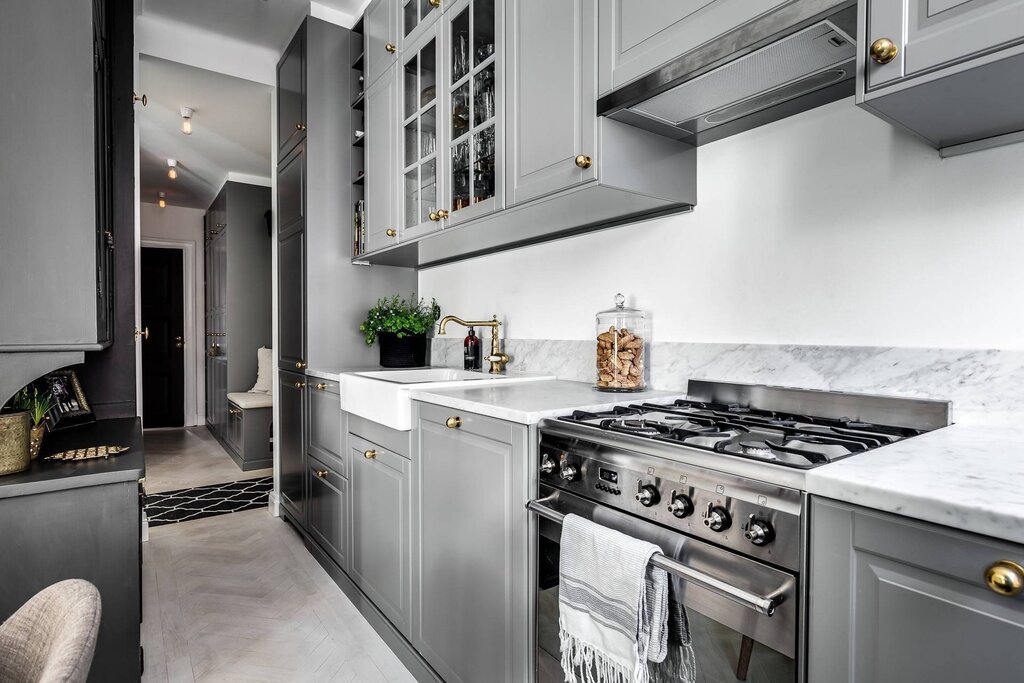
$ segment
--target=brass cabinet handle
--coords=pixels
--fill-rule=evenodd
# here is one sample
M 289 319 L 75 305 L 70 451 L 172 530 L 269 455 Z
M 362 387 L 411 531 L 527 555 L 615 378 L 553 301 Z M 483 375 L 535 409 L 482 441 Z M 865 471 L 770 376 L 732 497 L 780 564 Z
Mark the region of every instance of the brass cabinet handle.
M 325 383 L 318 383 L 313 387 L 317 390 L 321 391 L 326 390 L 326 389 L 328 385 Z
M 432 221 L 436 222 L 448 218 L 450 214 L 447 210 L 443 209 L 438 209 L 437 211 L 429 213 L 428 218 Z
M 136 329 L 134 333 L 137 340 L 140 337 L 148 341 L 149 337 L 149 333 L 148 326 L 145 326 L 142 330 Z
M 329 475 L 329 471 L 327 470 L 316 470 L 315 472 L 317 477 L 320 478 L 325 478 Z
M 133 104 L 137 102 L 141 102 L 143 107 L 146 107 L 148 104 L 148 98 L 146 94 L 139 96 L 137 93 L 133 92 L 133 96 L 132 100 Z
M 306 126 L 301 123 L 297 123 L 296 122 L 295 127 L 297 131 L 304 131 L 306 130 Z
M 445 423 L 449 429 L 456 429 L 462 426 L 462 421 L 460 417 L 456 416 L 452 416 L 447 419 Z
M 302 382 L 294 382 L 294 387 L 298 389 L 301 389 L 306 387 L 306 383 Z
M 308 366 L 305 362 L 301 361 L 297 361 L 294 366 L 298 369 L 304 369 Z
M 228 413 L 232 415 L 240 414 L 242 413 L 242 409 L 236 409 L 228 408 Z
M 985 573 L 985 584 L 994 592 L 1005 597 L 1014 597 L 1024 591 L 1024 567 L 1010 560 L 999 560 L 990 566 Z
M 397 50 L 396 46 L 395 45 L 391 43 L 387 43 L 385 46 L 385 50 L 389 53 L 394 54 Z
M 441 3 L 441 0 L 429 0 L 429 4 L 433 7 L 435 8 L 440 7 Z
M 377 455 L 377 450 L 368 450 L 363 453 L 364 458 L 368 460 L 376 459 Z
M 593 161 L 590 156 L 583 155 L 579 155 L 575 157 L 575 165 L 582 169 L 586 169 L 592 166 Z
M 898 46 L 890 39 L 886 38 L 879 38 L 872 43 L 869 50 L 872 60 L 881 65 L 887 64 L 897 57 L 899 50 Z
M 390 237 L 394 237 L 397 236 L 397 230 L 393 229 L 387 229 L 385 232 L 386 236 Z

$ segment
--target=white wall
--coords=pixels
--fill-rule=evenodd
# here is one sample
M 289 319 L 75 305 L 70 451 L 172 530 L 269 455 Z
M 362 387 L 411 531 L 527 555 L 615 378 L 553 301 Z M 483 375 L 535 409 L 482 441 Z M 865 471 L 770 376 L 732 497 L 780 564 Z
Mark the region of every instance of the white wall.
M 192 243 L 195 298 L 194 303 L 194 337 L 186 340 L 186 347 L 192 349 L 195 380 L 194 399 L 195 412 L 191 415 L 186 414 L 186 424 L 205 424 L 205 337 L 204 246 L 203 221 L 205 210 L 171 206 L 161 209 L 156 204 L 142 203 L 140 207 L 141 215 L 141 239 L 182 241 Z
M 935 151 L 855 106 L 850 98 L 698 149 L 698 204 L 694 212 L 425 270 L 418 276 L 421 295 L 437 298 L 445 312 L 474 318 L 498 313 L 505 321 L 509 338 L 591 339 L 594 312 L 611 306 L 616 291 L 626 292 L 630 304 L 653 311 L 656 341 L 776 343 L 1021 349 L 1024 338 L 1024 196 L 1024 143 L 944 160 Z

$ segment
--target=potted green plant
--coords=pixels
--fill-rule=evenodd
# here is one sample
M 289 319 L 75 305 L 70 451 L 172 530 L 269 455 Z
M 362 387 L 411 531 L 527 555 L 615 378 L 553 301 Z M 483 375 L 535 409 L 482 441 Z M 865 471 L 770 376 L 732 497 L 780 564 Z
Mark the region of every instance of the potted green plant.
M 28 469 L 31 463 L 30 454 L 30 432 L 31 420 L 28 412 L 19 408 L 16 400 L 12 400 L 0 415 L 0 475 L 12 474 Z
M 30 448 L 30 456 L 33 460 L 38 457 L 46 427 L 46 422 L 49 413 L 56 403 L 50 392 L 40 393 L 36 386 L 28 385 L 16 394 L 12 402 L 15 409 L 28 412 L 31 421 Z
M 390 298 L 381 298 L 368 312 L 366 320 L 359 326 L 368 346 L 380 341 L 380 366 L 389 368 L 408 367 L 417 367 L 426 365 L 427 334 L 440 316 L 440 307 L 434 299 L 428 304 L 412 295 L 407 299 L 395 295 Z

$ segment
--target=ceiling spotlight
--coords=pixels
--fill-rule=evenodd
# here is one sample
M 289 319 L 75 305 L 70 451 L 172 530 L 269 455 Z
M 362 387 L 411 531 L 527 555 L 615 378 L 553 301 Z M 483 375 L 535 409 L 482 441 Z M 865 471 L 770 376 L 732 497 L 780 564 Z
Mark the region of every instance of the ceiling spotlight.
M 178 173 L 176 169 L 177 161 L 173 159 L 168 159 L 167 162 L 168 168 L 168 172 L 167 174 L 169 179 L 174 180 L 178 177 Z
M 192 135 L 192 126 L 191 119 L 194 113 L 192 108 L 188 107 L 183 107 L 180 109 L 180 113 L 182 120 L 182 124 L 181 129 L 183 134 L 188 135 Z
M 159 194 L 158 205 L 160 209 L 166 208 L 165 192 L 160 191 Z

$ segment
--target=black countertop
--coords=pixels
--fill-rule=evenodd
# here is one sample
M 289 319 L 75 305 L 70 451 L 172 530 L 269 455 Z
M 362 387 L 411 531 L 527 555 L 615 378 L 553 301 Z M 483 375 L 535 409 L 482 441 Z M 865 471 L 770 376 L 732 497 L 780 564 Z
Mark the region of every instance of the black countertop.
M 28 470 L 0 477 L 0 499 L 140 479 L 145 475 L 145 463 L 141 421 L 138 417 L 104 420 L 45 435 L 40 458 L 33 461 Z M 42 461 L 44 456 L 71 449 L 102 445 L 128 446 L 129 450 L 118 455 L 79 461 Z

